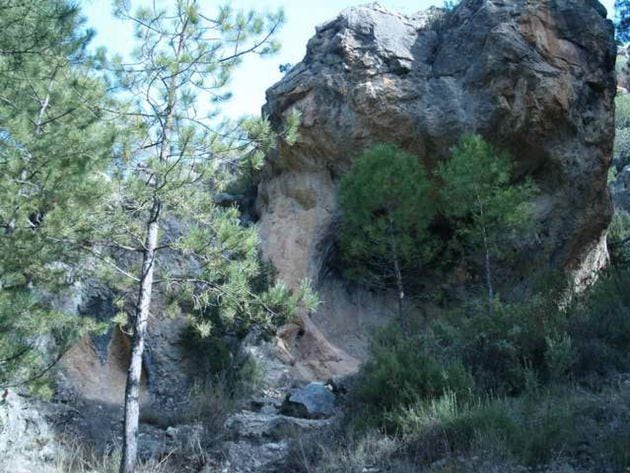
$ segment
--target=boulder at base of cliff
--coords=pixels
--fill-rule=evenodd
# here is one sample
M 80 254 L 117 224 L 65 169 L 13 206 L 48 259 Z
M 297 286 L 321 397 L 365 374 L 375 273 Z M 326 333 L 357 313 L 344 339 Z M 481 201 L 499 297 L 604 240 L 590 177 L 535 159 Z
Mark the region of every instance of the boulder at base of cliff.
M 296 417 L 301 417 L 311 419 L 318 419 L 327 418 L 333 416 L 335 412 L 335 396 L 329 386 L 319 382 L 313 382 L 302 388 L 295 389 L 288 396 L 281 410 L 284 414 Z

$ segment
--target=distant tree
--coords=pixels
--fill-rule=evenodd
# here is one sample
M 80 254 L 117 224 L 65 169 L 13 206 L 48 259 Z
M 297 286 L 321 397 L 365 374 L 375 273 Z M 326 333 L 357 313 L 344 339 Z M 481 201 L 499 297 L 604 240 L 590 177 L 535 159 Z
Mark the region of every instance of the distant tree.
M 196 0 L 179 0 L 163 11 L 154 5 L 132 13 L 123 1 L 118 2 L 117 16 L 134 23 L 139 44 L 130 63 L 119 58 L 101 67 L 111 72 L 121 102 L 112 117 L 126 126 L 117 146 L 119 154 L 112 177 L 112 195 L 100 218 L 102 227 L 98 245 L 111 251 L 98 251 L 98 256 L 111 270 L 109 280 L 125 295 L 133 314 L 127 322 L 123 309 L 118 320 L 132 331 L 131 352 L 125 395 L 124 428 L 120 473 L 132 473 L 136 469 L 140 382 L 147 325 L 152 311 L 163 310 L 155 303 L 158 292 L 166 302 L 165 314 L 186 313 L 202 337 L 210 334 L 217 316 L 227 324 L 280 323 L 301 304 L 312 309 L 317 302 L 306 283 L 293 295 L 280 283 L 261 294 L 255 294 L 254 287 L 261 270 L 256 229 L 241 225 L 237 208 L 217 206 L 213 197 L 223 190 L 245 155 L 249 165 L 260 165 L 261 151 L 275 139 L 266 120 L 246 121 L 235 128 L 223 127 L 217 118 L 218 108 L 204 114 L 202 100 L 219 105 L 228 94 L 224 91 L 232 72 L 245 54 L 269 54 L 278 48 L 271 38 L 284 20 L 281 12 L 267 16 L 221 7 L 215 17 L 207 17 Z M 283 135 L 288 142 L 292 142 L 297 116 Z
M 110 161 L 114 130 L 103 118 L 99 110 L 107 101 L 105 83 L 93 76 L 85 49 L 92 34 L 82 29 L 80 11 L 73 3 L 59 0 L 22 0 L 2 3 L 0 25 L 0 387 L 31 384 L 52 367 L 66 348 L 93 324 L 55 306 L 51 301 L 63 299 L 65 293 L 87 268 L 80 264 L 84 255 L 76 243 L 89 239 L 94 225 L 92 210 L 101 204 L 108 192 L 104 172 Z
M 473 254 L 482 252 L 489 313 L 492 314 L 495 295 L 494 268 L 496 262 L 507 252 L 515 238 L 524 236 L 526 230 L 531 229 L 532 200 L 536 192 L 535 186 L 530 182 L 515 184 L 512 180 L 512 165 L 508 156 L 495 151 L 492 146 L 477 135 L 463 137 L 453 151 L 451 158 L 440 165 L 437 173 L 441 181 L 440 190 L 442 212 L 452 221 L 456 231 L 456 241 L 466 253 Z
M 630 0 L 615 0 L 616 22 L 616 32 L 617 40 L 624 43 L 630 41 Z
M 408 278 L 421 272 L 424 265 L 434 257 L 437 245 L 428 229 L 436 210 L 435 200 L 431 195 L 431 184 L 419 158 L 405 152 L 394 145 L 382 144 L 370 148 L 361 155 L 340 182 L 340 204 L 343 215 L 340 245 L 348 276 L 370 286 L 385 287 L 395 287 L 398 295 L 398 314 L 401 324 L 405 326 L 405 289 Z

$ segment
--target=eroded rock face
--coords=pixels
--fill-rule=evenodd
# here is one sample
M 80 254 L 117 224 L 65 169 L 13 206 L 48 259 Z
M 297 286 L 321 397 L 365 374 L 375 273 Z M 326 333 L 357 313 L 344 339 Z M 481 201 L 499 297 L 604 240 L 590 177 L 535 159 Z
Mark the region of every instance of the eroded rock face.
M 268 90 L 264 111 L 276 129 L 281 130 L 289 113 L 297 109 L 302 116 L 299 140 L 292 148 L 280 142 L 277 152 L 271 156 L 259 188 L 258 206 L 264 255 L 272 261 L 282 279 L 294 287 L 305 276 L 325 286 L 320 315 L 301 317 L 301 340 L 292 335 L 288 340 L 298 372 L 309 372 L 309 367 L 326 365 L 326 372 L 310 370 L 314 378 L 351 372 L 358 358 L 343 350 L 344 340 L 336 340 L 336 347 L 320 330 L 317 319 L 329 322 L 350 317 L 357 296 L 343 293 L 335 283 L 322 277 L 338 217 L 336 190 L 338 180 L 364 148 L 375 142 L 393 142 L 418 155 L 431 168 L 444 157 L 463 134 L 477 133 L 513 157 L 519 176 L 531 175 L 543 192 L 536 209 L 542 232 L 529 272 L 550 268 L 564 268 L 580 282 L 608 261 L 604 235 L 611 216 L 610 199 L 606 189 L 606 177 L 611 157 L 614 130 L 615 60 L 616 50 L 611 22 L 605 19 L 606 11 L 596 0 L 465 0 L 450 16 L 436 21 L 436 10 L 408 17 L 392 13 L 375 4 L 345 10 L 336 19 L 319 27 L 309 42 L 306 57 L 289 72 L 283 80 Z M 317 345 L 319 337 L 331 346 Z

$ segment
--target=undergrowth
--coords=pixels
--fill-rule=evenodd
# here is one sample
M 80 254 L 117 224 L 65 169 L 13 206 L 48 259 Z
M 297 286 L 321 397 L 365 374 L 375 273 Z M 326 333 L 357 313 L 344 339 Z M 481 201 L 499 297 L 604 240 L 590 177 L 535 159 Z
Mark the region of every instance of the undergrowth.
M 384 471 L 403 473 L 426 471 L 462 472 L 473 471 L 560 471 L 625 472 L 630 467 L 630 356 L 630 271 L 612 269 L 584 294 L 562 304 L 559 292 L 542 293 L 524 303 L 503 303 L 498 300 L 491 315 L 482 303 L 461 306 L 425 321 L 413 333 L 392 326 L 374 336 L 369 359 L 356 379 L 347 404 L 348 413 L 343 425 L 331 440 L 314 439 L 294 446 L 292 469 L 310 473 Z

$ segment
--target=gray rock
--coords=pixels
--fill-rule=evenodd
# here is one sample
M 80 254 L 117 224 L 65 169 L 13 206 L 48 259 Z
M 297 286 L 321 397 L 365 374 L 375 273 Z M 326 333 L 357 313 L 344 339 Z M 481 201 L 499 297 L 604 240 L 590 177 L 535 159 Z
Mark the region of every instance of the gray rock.
M 329 422 L 325 420 L 318 420 L 297 418 L 283 415 L 271 415 L 258 412 L 244 411 L 233 415 L 226 422 L 226 428 L 231 438 L 238 441 L 245 440 L 252 441 L 260 443 L 264 441 L 278 441 L 313 431 L 328 426 Z
M 53 473 L 57 471 L 54 463 L 66 453 L 56 437 L 54 429 L 48 417 L 56 414 L 56 410 L 64 408 L 30 398 L 19 396 L 16 392 L 8 390 L 0 394 L 0 449 L 0 473 L 28 473 L 32 472 Z
M 327 385 L 317 382 L 313 382 L 302 388 L 294 390 L 288 397 L 282 408 L 284 414 L 311 419 L 318 419 L 327 418 L 333 416 L 335 412 L 335 396 L 331 391 Z
M 257 204 L 263 252 L 289 287 L 297 287 L 302 279 L 309 278 L 318 285 L 343 286 L 324 277 L 338 221 L 337 188 L 339 179 L 362 150 L 376 142 L 394 142 L 423 160 L 430 168 L 449 156 L 450 150 L 465 133 L 477 133 L 513 157 L 518 177 L 531 176 L 542 190 L 535 215 L 541 229 L 538 240 L 524 243 L 511 277 L 526 286 L 529 277 L 540 271 L 563 269 L 581 286 L 608 261 L 604 235 L 613 211 L 606 185 L 613 145 L 616 49 L 613 24 L 604 18 L 601 5 L 595 0 L 556 0 L 552 2 L 489 0 L 464 0 L 452 14 L 436 21 L 436 14 L 403 16 L 373 5 L 350 8 L 318 29 L 308 44 L 306 56 L 281 81 L 269 89 L 263 111 L 278 132 L 283 129 L 290 112 L 301 112 L 300 136 L 293 147 L 281 142 L 267 161 L 259 188 Z M 336 327 L 356 310 L 357 302 L 339 290 L 337 299 L 324 298 L 318 314 L 299 320 L 300 330 L 286 331 L 296 371 L 313 380 L 347 373 L 357 366 L 347 355 L 345 338 L 330 346 L 329 326 Z M 331 316 L 332 307 L 347 307 Z
M 289 451 L 289 446 L 287 441 L 282 441 L 278 442 L 272 442 L 260 445 L 253 445 L 248 442 L 226 442 L 225 449 L 226 462 L 219 471 L 227 473 L 275 473 L 282 470 L 280 469 Z

